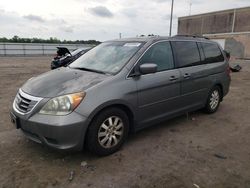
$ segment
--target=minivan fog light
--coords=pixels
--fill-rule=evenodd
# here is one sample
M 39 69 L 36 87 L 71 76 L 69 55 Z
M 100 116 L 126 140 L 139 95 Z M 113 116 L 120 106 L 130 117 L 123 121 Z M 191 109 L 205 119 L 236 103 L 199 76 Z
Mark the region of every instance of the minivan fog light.
M 84 92 L 80 92 L 78 93 L 70 94 L 53 98 L 49 100 L 39 112 L 41 114 L 60 115 L 66 115 L 70 113 L 78 106 L 85 96 L 87 94 Z

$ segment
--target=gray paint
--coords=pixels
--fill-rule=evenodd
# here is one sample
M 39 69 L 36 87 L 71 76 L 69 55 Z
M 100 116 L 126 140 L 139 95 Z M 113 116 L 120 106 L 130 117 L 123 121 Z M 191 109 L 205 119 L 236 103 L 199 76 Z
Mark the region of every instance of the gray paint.
M 227 94 L 229 89 L 230 79 L 227 73 L 228 61 L 183 68 L 176 68 L 151 74 L 136 76 L 130 76 L 133 69 L 137 67 L 138 60 L 149 47 L 154 44 L 161 41 L 183 41 L 187 40 L 203 42 L 210 42 L 204 39 L 182 38 L 152 37 L 154 38 L 136 39 L 125 39 L 125 41 L 130 41 L 143 40 L 145 44 L 120 72 L 115 75 L 106 75 L 82 71 L 78 71 L 67 68 L 63 68 L 55 71 L 51 71 L 28 81 L 21 89 L 31 95 L 44 97 L 31 113 L 22 115 L 12 109 L 13 113 L 20 118 L 22 129 L 27 136 L 31 139 L 57 149 L 71 149 L 78 150 L 82 149 L 85 137 L 88 127 L 95 116 L 103 109 L 115 105 L 121 105 L 130 111 L 131 114 L 133 130 L 137 131 L 145 127 L 190 111 L 202 108 L 205 106 L 209 91 L 215 84 L 220 84 L 223 90 L 223 97 Z M 75 110 L 71 114 L 64 116 L 43 115 L 37 113 L 43 107 L 50 98 L 68 93 L 77 92 L 83 90 L 86 92 L 85 98 Z M 188 78 L 185 74 L 189 74 Z
M 59 96 L 71 93 L 85 90 L 104 80 L 109 76 L 106 76 L 101 74 L 78 70 L 69 68 L 68 66 L 67 68 L 61 67 L 63 68 L 56 69 L 45 73 L 31 79 L 24 84 L 22 88 L 23 91 L 34 96 L 40 97 L 44 97 L 48 98 L 52 97 Z

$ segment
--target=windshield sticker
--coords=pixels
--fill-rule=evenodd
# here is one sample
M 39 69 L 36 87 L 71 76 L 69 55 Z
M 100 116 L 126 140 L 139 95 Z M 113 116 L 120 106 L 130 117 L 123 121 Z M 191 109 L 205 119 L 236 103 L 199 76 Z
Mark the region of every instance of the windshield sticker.
M 142 44 L 140 43 L 125 43 L 124 46 L 127 47 L 138 47 Z

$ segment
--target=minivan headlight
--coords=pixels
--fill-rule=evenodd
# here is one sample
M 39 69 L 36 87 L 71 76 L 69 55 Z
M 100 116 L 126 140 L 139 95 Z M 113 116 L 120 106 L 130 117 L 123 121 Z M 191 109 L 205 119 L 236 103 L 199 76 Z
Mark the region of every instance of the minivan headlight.
M 87 94 L 84 92 L 78 92 L 80 93 L 75 93 L 57 97 L 50 99 L 43 107 L 39 112 L 40 114 L 59 115 L 66 115 L 70 113 L 78 106 L 85 96 Z

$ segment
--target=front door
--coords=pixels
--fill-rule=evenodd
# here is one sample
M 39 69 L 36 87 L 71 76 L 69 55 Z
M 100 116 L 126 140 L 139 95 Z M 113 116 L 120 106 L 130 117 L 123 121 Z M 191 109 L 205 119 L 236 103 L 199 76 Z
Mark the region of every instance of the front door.
M 171 46 L 167 40 L 163 42 L 159 42 L 151 46 L 142 57 L 138 62 L 137 66 L 148 63 L 153 63 L 157 65 L 157 72 L 155 73 L 142 75 L 134 78 L 137 86 L 138 94 L 138 112 L 139 116 L 138 121 L 142 126 L 153 121 L 154 120 L 159 119 L 157 120 L 164 119 L 166 116 L 178 111 L 179 106 L 178 103 L 178 99 L 180 95 L 180 73 L 178 69 L 175 69 Z

